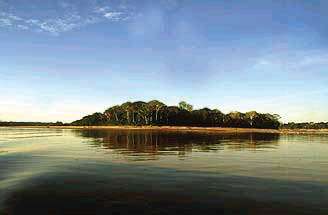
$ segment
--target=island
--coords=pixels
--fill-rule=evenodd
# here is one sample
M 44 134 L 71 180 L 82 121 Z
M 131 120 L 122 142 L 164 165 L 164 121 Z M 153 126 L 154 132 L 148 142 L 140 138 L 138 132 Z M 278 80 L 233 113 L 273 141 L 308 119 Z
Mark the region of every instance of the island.
M 296 123 L 292 122 L 286 123 L 281 123 L 279 114 L 261 113 L 254 111 L 250 111 L 245 113 L 234 111 L 226 114 L 217 109 L 204 108 L 198 109 L 194 109 L 192 105 L 182 100 L 177 106 L 169 106 L 158 100 L 152 100 L 148 102 L 140 101 L 132 102 L 128 101 L 120 105 L 116 105 L 108 108 L 103 113 L 97 112 L 86 116 L 70 123 L 63 123 L 59 121 L 54 123 L 36 122 L 8 122 L 0 121 L 0 126 L 48 127 L 59 128 L 105 129 L 130 129 L 178 131 L 207 132 L 249 132 L 272 133 L 328 133 L 328 122 L 320 122 L 316 123 L 312 122 Z

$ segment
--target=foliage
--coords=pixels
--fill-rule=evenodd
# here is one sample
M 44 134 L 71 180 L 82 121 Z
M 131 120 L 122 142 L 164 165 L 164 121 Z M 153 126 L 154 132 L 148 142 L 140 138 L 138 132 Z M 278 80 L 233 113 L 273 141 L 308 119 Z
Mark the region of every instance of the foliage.
M 308 122 L 298 123 L 290 122 L 286 124 L 283 124 L 281 127 L 281 128 L 286 129 L 328 129 L 328 122 L 320 122 L 316 123 L 312 122 Z
M 108 119 L 105 114 L 100 113 L 96 112 L 96 113 L 83 117 L 83 118 L 72 123 L 73 125 L 77 125 L 90 126 L 105 125 L 109 123 L 107 119 Z
M 179 108 L 190 112 L 193 110 L 193 106 L 192 105 L 187 103 L 188 102 L 182 101 L 179 103 Z
M 116 105 L 109 108 L 102 113 L 98 112 L 84 117 L 69 124 L 58 121 L 54 123 L 52 122 L 12 122 L 0 121 L 0 126 L 65 126 L 69 125 L 86 126 L 113 125 L 157 125 L 180 126 L 218 127 L 231 127 L 254 128 L 271 128 L 275 129 L 279 128 L 284 129 L 328 129 L 328 122 L 317 122 L 319 123 L 309 122 L 298 123 L 290 122 L 286 124 L 279 123 L 280 116 L 276 114 L 260 113 L 253 111 L 243 113 L 235 111 L 227 114 L 222 113 L 219 109 L 214 109 L 204 108 L 196 110 L 193 110 L 193 106 L 184 101 L 180 102 L 178 106 L 168 106 L 157 100 L 153 100 L 146 103 L 142 101 L 132 102 L 126 102 L 121 105 Z
M 276 114 L 260 113 L 253 111 L 245 113 L 237 112 L 233 112 L 226 114 L 223 113 L 217 109 L 201 108 L 203 109 L 193 110 L 193 106 L 184 101 L 180 102 L 178 106 L 168 106 L 157 100 L 153 100 L 148 102 L 139 101 L 135 102 L 126 102 L 121 105 L 116 105 L 107 109 L 104 113 L 96 113 L 86 116 L 79 120 L 72 122 L 72 125 L 90 126 L 93 125 L 161 125 L 190 126 L 213 127 L 234 127 L 257 128 L 270 128 L 277 129 L 280 125 L 279 121 L 280 117 Z

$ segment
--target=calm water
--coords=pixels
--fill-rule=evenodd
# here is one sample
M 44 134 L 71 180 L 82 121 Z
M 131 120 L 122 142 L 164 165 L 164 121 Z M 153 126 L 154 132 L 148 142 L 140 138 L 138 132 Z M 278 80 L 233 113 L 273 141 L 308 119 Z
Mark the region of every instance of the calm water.
M 0 128 L 0 214 L 185 214 L 328 214 L 328 135 L 228 134 L 223 135 L 202 133 L 113 130 L 79 130 Z

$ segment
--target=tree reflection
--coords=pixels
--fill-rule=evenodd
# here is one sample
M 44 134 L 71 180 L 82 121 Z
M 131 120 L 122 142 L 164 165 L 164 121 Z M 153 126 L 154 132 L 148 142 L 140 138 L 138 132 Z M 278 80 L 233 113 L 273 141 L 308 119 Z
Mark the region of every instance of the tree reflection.
M 274 148 L 277 143 L 279 138 L 279 134 L 240 133 L 228 134 L 201 133 L 193 132 L 185 132 L 138 130 L 118 130 L 87 129 L 83 130 L 74 130 L 75 134 L 82 137 L 92 139 L 92 146 L 110 150 L 116 153 L 135 156 L 135 159 L 139 159 L 143 156 L 147 157 L 147 159 L 158 159 L 157 155 L 176 155 L 183 158 L 193 151 L 200 151 L 205 152 L 222 150 L 226 149 L 241 150 L 250 149 L 255 150 L 267 148 Z

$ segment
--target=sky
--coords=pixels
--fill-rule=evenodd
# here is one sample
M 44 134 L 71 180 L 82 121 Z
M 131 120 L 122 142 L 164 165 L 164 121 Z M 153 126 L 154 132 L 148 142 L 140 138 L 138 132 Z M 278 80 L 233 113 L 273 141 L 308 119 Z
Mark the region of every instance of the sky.
M 169 105 L 176 105 L 179 101 L 184 100 L 198 108 L 206 107 L 219 109 L 225 113 L 232 111 L 246 112 L 252 110 L 279 114 L 283 122 L 328 121 L 328 1 L 312 0 L 271 0 L 156 0 L 120 0 L 0 0 L 0 121 L 56 121 L 71 122 L 94 112 L 102 112 L 110 106 L 128 101 L 148 100 L 157 99 Z

